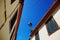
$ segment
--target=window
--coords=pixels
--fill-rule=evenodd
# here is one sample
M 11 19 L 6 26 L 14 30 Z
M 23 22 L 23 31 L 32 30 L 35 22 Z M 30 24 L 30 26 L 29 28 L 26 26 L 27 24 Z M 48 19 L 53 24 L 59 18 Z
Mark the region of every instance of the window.
M 46 23 L 47 30 L 49 35 L 50 35 L 56 31 L 56 29 L 57 31 L 59 27 L 58 26 L 53 17 L 52 17 L 49 19 L 48 20 Z
M 11 0 L 11 5 L 14 1 L 16 0 Z
M 18 10 L 17 10 L 14 15 L 10 21 L 10 31 L 11 31 L 16 20 L 17 16 L 17 14 Z
M 39 36 L 38 31 L 35 35 L 35 40 L 39 40 Z

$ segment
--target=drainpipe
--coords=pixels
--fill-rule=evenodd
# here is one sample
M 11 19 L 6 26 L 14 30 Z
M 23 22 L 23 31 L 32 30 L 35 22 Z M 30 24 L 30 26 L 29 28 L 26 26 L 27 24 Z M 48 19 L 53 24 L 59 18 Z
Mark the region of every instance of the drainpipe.
M 24 4 L 24 0 L 19 0 L 20 5 L 19 6 L 17 18 L 17 23 L 15 29 L 14 36 L 13 40 L 16 40 L 17 33 L 19 24 L 21 17 L 22 12 Z

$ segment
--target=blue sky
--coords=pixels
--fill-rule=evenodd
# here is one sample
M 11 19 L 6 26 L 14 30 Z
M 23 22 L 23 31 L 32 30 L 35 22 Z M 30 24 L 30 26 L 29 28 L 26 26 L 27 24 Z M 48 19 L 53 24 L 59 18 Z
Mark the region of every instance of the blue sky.
M 30 30 L 33 29 L 34 29 L 44 16 L 48 10 L 52 5 L 55 0 L 24 0 L 24 5 L 21 18 L 18 30 L 17 35 L 17 36 L 16 40 L 28 40 L 28 39 L 30 36 Z M 29 23 L 31 22 L 32 23 L 32 27 L 29 27 L 28 24 Z

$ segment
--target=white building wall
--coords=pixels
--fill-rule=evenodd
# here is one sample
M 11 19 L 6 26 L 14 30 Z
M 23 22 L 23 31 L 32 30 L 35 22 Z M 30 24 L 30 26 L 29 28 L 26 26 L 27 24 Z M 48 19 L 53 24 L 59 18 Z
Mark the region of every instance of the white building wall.
M 0 35 L 1 40 L 10 40 L 10 37 L 12 33 L 14 28 L 15 28 L 17 22 L 17 18 L 12 28 L 11 33 L 10 30 L 10 21 L 14 15 L 16 11 L 17 9 L 18 11 L 19 6 L 20 5 L 18 5 L 10 17 L 10 18 L 7 19 L 6 22 L 3 27 L 0 31 L 1 32 Z
M 58 9 L 58 10 L 54 16 L 53 16 L 55 20 L 59 27 L 60 27 L 60 9 Z
M 44 25 L 42 29 L 41 27 L 41 30 L 39 32 L 39 36 L 40 40 L 60 40 L 60 29 L 51 35 L 49 37 L 46 27 L 46 25 Z

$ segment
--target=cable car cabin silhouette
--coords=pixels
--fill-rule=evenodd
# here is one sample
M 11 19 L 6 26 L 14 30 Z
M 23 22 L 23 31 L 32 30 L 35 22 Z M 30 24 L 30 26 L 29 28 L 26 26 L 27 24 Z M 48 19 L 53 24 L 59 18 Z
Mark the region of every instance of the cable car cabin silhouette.
M 16 35 L 18 27 L 18 26 L 20 19 L 22 11 L 23 5 L 23 1 L 21 0 L 0 0 L 0 40 L 16 40 Z

